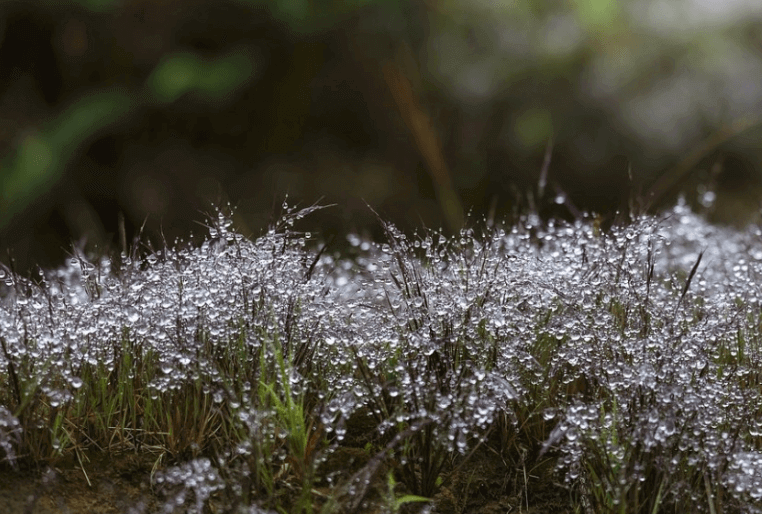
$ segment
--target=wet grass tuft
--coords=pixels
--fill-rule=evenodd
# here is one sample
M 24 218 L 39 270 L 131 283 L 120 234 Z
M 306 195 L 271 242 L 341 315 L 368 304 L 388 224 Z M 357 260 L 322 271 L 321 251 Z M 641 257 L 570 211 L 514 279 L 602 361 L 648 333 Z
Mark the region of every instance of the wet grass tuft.
M 315 209 L 289 209 L 270 230 L 252 242 L 231 229 L 231 217 L 221 212 L 206 223 L 210 236 L 199 246 L 184 245 L 93 260 L 76 252 L 66 266 L 28 279 L 0 268 L 0 455 L 7 472 L 73 460 L 89 482 L 90 455 L 152 455 L 151 485 L 163 512 L 467 512 L 488 509 L 593 513 L 762 512 L 762 229 L 734 231 L 709 225 L 681 203 L 663 217 L 642 216 L 604 231 L 584 216 L 572 223 L 545 221 L 527 215 L 516 226 L 464 230 L 452 239 L 433 231 L 409 237 L 381 219 L 388 240 L 377 245 L 350 234 L 351 257 L 331 254 L 293 226 Z

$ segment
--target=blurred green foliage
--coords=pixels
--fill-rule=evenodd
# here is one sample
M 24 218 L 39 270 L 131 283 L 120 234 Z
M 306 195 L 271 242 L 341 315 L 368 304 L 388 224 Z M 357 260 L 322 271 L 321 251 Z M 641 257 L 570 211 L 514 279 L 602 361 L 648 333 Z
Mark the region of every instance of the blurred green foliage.
M 514 129 L 517 139 L 524 148 L 533 149 L 545 144 L 552 135 L 553 129 L 551 114 L 547 109 L 541 108 L 529 108 L 519 113 L 514 124 Z
M 225 101 L 231 93 L 246 85 L 255 74 L 255 60 L 247 48 L 241 48 L 215 59 L 206 58 L 200 54 L 187 52 L 176 52 L 165 55 L 156 66 L 144 85 L 145 95 L 138 90 L 130 91 L 95 90 L 87 93 L 72 103 L 38 132 L 26 135 L 15 150 L 2 160 L 0 179 L 0 229 L 37 197 L 55 184 L 69 160 L 81 145 L 108 126 L 118 123 L 154 100 L 162 104 L 171 103 L 190 93 L 213 105 Z M 389 7 L 396 3 L 378 0 L 280 0 L 274 1 L 240 0 L 241 4 L 269 9 L 275 18 L 282 20 L 294 31 L 309 32 L 322 29 L 361 7 L 375 2 Z M 77 0 L 80 6 L 95 12 L 106 12 L 119 8 L 120 2 L 113 0 Z
M 233 91 L 243 86 L 252 75 L 253 69 L 252 59 L 246 50 L 240 50 L 219 59 L 207 60 L 189 53 L 179 53 L 171 55 L 160 62 L 148 80 L 148 87 L 155 99 L 162 103 L 167 103 L 175 101 L 185 94 L 191 92 L 195 93 L 212 101 L 223 99 Z
M 29 134 L 24 137 L 15 155 L 6 158 L 0 166 L 3 172 L 0 176 L 0 228 L 38 195 L 45 193 L 59 177 L 63 168 L 82 142 L 100 130 L 111 124 L 118 122 L 126 116 L 135 103 L 126 93 L 117 91 L 106 91 L 89 95 L 75 102 L 38 133 Z
M 482 0 L 175 0 L 170 2 L 81 0 L 65 4 L 0 2 L 0 111 L 0 243 L 15 248 L 36 246 L 41 233 L 55 250 L 86 233 L 96 247 L 113 239 L 116 208 L 124 212 L 128 231 L 148 218 L 147 234 L 163 222 L 183 233 L 182 223 L 211 202 L 231 200 L 250 227 L 263 226 L 276 197 L 311 203 L 320 198 L 341 206 L 322 232 L 372 231 L 373 216 L 363 217 L 366 201 L 394 222 L 456 228 L 462 210 L 510 216 L 533 205 L 540 170 L 548 147 L 547 187 L 564 192 L 570 204 L 550 206 L 542 215 L 565 217 L 582 211 L 615 212 L 627 204 L 631 186 L 647 194 L 664 182 L 659 195 L 698 188 L 684 178 L 707 181 L 724 174 L 762 182 L 759 133 L 762 61 L 756 51 L 762 38 L 762 14 L 740 4 L 721 9 L 655 0 L 597 0 L 501 2 Z M 745 194 L 742 210 L 715 209 L 737 219 L 757 203 L 755 187 L 733 186 L 733 199 Z M 740 116 L 752 120 L 738 129 Z M 5 45 L 15 30 L 14 45 Z
M 292 30 L 309 32 L 329 26 L 345 16 L 363 7 L 373 4 L 384 4 L 388 7 L 394 4 L 399 0 L 275 0 L 271 1 L 253 0 L 239 0 L 242 2 L 257 5 L 267 6 L 275 17 L 286 23 Z
M 606 32 L 611 30 L 620 14 L 621 3 L 616 0 L 575 0 L 573 4 L 579 18 L 583 25 L 593 32 Z
M 245 51 L 238 51 L 219 59 L 207 60 L 189 53 L 179 53 L 168 56 L 158 64 L 147 81 L 146 88 L 150 95 L 140 95 L 133 92 L 106 90 L 87 94 L 73 103 L 38 133 L 27 135 L 13 156 L 6 158 L 2 165 L 3 173 L 0 177 L 0 228 L 37 196 L 43 193 L 56 182 L 71 157 L 83 143 L 108 126 L 120 122 L 153 99 L 161 103 L 171 103 L 187 93 L 194 93 L 212 102 L 220 101 L 245 84 L 253 72 L 252 57 Z

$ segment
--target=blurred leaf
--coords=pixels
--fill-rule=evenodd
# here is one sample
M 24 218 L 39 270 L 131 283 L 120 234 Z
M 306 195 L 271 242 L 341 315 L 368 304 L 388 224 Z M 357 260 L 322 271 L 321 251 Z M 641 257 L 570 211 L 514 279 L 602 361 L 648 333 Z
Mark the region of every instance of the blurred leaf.
M 244 52 L 238 52 L 232 54 L 209 65 L 206 71 L 201 66 L 197 84 L 198 88 L 213 97 L 222 97 L 227 95 L 231 92 L 245 84 L 253 75 L 254 69 L 251 56 Z
M 200 63 L 197 57 L 188 53 L 174 55 L 162 61 L 156 68 L 148 80 L 148 84 L 157 100 L 163 103 L 171 103 L 193 88 L 198 80 Z
M 205 60 L 195 55 L 188 53 L 178 53 L 167 58 L 158 65 L 148 80 L 148 85 L 156 99 L 162 103 L 172 103 L 188 92 L 197 92 L 214 100 L 227 96 L 234 90 L 243 85 L 252 77 L 254 68 L 251 55 L 244 51 L 238 51 L 221 58 L 213 60 Z
M 132 102 L 125 93 L 110 91 L 90 95 L 78 101 L 67 109 L 52 123 L 48 129 L 38 133 L 28 135 L 22 142 L 15 155 L 5 160 L 2 165 L 4 172 L 0 177 L 0 227 L 4 226 L 14 215 L 22 209 L 34 198 L 46 192 L 56 183 L 72 154 L 83 141 L 109 124 L 119 121 L 129 112 Z
M 89 95 L 75 103 L 64 111 L 57 119 L 49 132 L 51 145 L 62 158 L 68 159 L 85 138 L 107 126 L 119 120 L 128 113 L 133 103 L 129 96 L 125 93 L 120 91 L 108 91 Z
M 28 190 L 35 189 L 49 179 L 51 172 L 51 165 L 57 158 L 49 141 L 43 136 L 38 134 L 27 136 L 21 144 L 15 168 L 8 173 L 8 178 L 4 183 L 3 191 L 5 196 L 13 197 L 28 192 Z
M 616 0 L 575 0 L 576 9 L 578 17 L 584 26 L 589 30 L 595 32 L 603 32 L 611 30 L 612 25 L 619 15 L 619 6 Z
M 552 118 L 548 110 L 541 108 L 530 108 L 521 113 L 515 121 L 513 129 L 518 143 L 525 149 L 532 149 L 544 144 L 552 134 Z

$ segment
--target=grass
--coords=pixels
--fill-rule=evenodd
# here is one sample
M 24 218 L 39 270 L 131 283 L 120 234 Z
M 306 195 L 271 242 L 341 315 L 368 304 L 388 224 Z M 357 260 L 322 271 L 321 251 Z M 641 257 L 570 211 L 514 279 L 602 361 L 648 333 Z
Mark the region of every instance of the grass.
M 65 267 L 25 279 L 4 269 L 5 292 L 0 309 L 0 454 L 7 469 L 52 464 L 69 456 L 88 477 L 88 454 L 137 452 L 154 456 L 151 485 L 163 501 L 161 512 L 466 512 L 502 501 L 516 511 L 547 508 L 555 500 L 556 511 L 587 513 L 762 512 L 762 287 L 762 231 L 754 226 L 744 232 L 712 227 L 680 203 L 669 213 L 601 231 L 592 220 L 543 223 L 531 215 L 510 228 L 466 229 L 452 239 L 432 231 L 410 238 L 382 220 L 388 242 L 377 246 L 350 235 L 354 255 L 343 257 L 310 250 L 311 235 L 295 231 L 294 224 L 315 209 L 287 209 L 280 222 L 253 242 L 232 231 L 230 219 L 221 213 L 209 222 L 210 236 L 199 246 L 182 245 L 92 261 L 77 252 Z

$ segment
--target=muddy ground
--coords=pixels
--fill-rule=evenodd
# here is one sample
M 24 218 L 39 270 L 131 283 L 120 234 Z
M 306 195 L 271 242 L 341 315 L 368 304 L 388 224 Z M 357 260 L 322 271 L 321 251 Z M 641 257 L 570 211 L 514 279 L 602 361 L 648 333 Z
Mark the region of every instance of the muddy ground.
M 90 455 L 81 464 L 74 458 L 68 458 L 46 467 L 13 470 L 9 468 L 0 470 L 0 513 L 44 514 L 62 513 L 81 514 L 152 513 L 162 511 L 164 496 L 151 485 L 151 475 L 157 456 L 149 454 L 122 454 L 118 455 Z M 466 464 L 445 474 L 443 483 L 433 502 L 435 512 L 445 514 L 468 513 L 573 513 L 569 493 L 559 485 L 549 461 L 532 469 L 524 466 L 514 469 L 495 453 L 486 449 L 474 453 Z M 324 464 L 350 474 L 368 463 L 369 457 L 362 448 L 339 448 Z M 381 491 L 387 486 L 385 473 L 393 463 L 388 463 L 377 473 L 367 499 L 372 504 L 380 502 Z M 208 512 L 223 512 L 213 497 Z M 402 512 L 416 512 L 422 504 L 409 504 Z M 382 512 L 381 508 L 366 507 L 359 511 Z M 405 493 L 404 486 L 398 494 Z
M 0 470 L 0 511 L 6 513 L 42 514 L 75 513 L 110 514 L 134 512 L 154 512 L 160 508 L 159 498 L 152 492 L 150 485 L 150 474 L 156 456 L 126 454 L 109 457 L 105 455 L 91 455 L 81 467 L 75 459 L 66 459 L 45 468 L 7 469 Z

